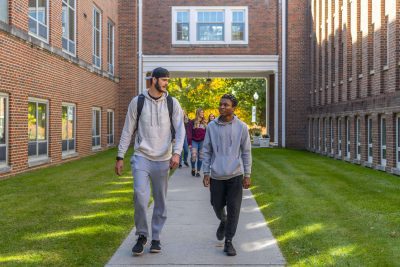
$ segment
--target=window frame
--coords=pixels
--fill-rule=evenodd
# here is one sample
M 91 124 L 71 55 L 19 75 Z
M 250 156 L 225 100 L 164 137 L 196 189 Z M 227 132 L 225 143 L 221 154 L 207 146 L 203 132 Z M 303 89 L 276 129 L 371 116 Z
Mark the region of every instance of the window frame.
M 6 150 L 5 157 L 5 161 L 3 162 L 0 161 L 0 168 L 8 167 L 9 165 L 9 158 L 8 160 L 9 152 L 9 128 L 9 95 L 6 93 L 4 93 L 0 92 L 0 97 L 5 98 L 5 117 L 4 115 L 5 122 L 5 126 L 4 124 L 5 129 L 4 130 L 6 138 L 5 139 L 5 144 L 0 144 L 0 146 L 4 146 Z
M 112 20 L 108 18 L 107 25 L 107 72 L 112 75 L 114 75 L 115 71 L 115 24 Z M 112 30 L 112 39 L 110 39 L 110 26 Z M 110 41 L 112 45 L 112 50 L 110 54 Z M 112 58 L 112 62 L 109 62 L 109 57 L 111 56 Z
M 46 39 L 42 37 L 38 34 L 34 33 L 29 30 L 29 17 L 30 19 L 29 10 L 29 1 L 28 4 L 28 34 L 33 37 L 38 39 L 48 44 L 49 42 L 49 29 L 50 25 L 49 20 L 49 0 L 45 0 L 46 2 L 46 34 L 47 38 Z M 36 9 L 38 9 L 38 0 L 35 0 L 36 4 Z M 37 27 L 38 27 L 39 20 L 37 19 L 33 19 L 36 21 Z M 40 23 L 43 25 L 45 24 Z
M 355 137 L 356 151 L 356 158 L 357 160 L 361 160 L 361 119 L 360 117 L 356 117 L 355 124 L 355 129 L 356 133 Z
M 115 113 L 113 109 L 108 109 L 107 112 L 107 145 L 109 146 L 113 146 L 115 143 Z M 112 115 L 112 126 L 111 128 L 112 132 L 110 133 L 108 132 L 109 128 L 109 116 L 110 112 Z M 112 141 L 110 144 L 109 140 L 111 135 L 112 135 Z
M 331 139 L 330 141 L 331 145 L 330 147 L 332 156 L 334 153 L 334 138 L 335 138 L 334 134 L 333 119 L 334 118 L 330 118 L 330 122 L 329 120 L 330 126 L 330 134 Z
M 102 115 L 102 111 L 100 107 L 92 107 L 92 150 L 100 149 L 101 147 L 101 137 Z M 94 116 L 95 112 L 95 111 L 99 111 L 99 135 L 93 135 L 93 130 L 95 126 L 94 124 L 96 121 Z M 99 140 L 99 144 L 97 145 L 93 145 L 93 138 L 97 138 L 98 136 Z
M 74 143 L 74 149 L 72 150 L 69 149 L 69 141 L 72 139 L 67 139 L 67 151 L 63 151 L 62 147 L 61 146 L 62 156 L 65 156 L 76 153 L 76 116 L 76 105 L 72 103 L 68 103 L 64 102 L 62 103 L 62 107 L 70 107 L 74 108 L 73 126 L 74 127 L 73 132 L 74 139 L 73 137 Z M 61 136 L 61 141 L 65 141 L 62 138 Z
M 341 118 L 338 118 L 337 121 L 338 137 L 338 156 L 341 157 L 342 155 L 342 146 L 341 148 L 342 142 L 342 122 Z
M 46 155 L 39 156 L 38 154 L 39 146 L 38 144 L 37 146 L 36 151 L 36 155 L 34 156 L 29 156 L 29 150 L 28 153 L 28 163 L 44 160 L 47 160 L 49 157 L 49 122 L 50 118 L 49 109 L 49 100 L 36 98 L 32 97 L 28 97 L 28 104 L 29 106 L 29 102 L 36 103 L 36 118 L 37 120 L 38 112 L 38 104 L 46 104 L 46 139 L 45 139 L 47 144 L 46 149 Z M 28 135 L 28 148 L 30 142 L 34 142 L 39 143 L 37 139 L 37 133 L 38 131 L 36 130 L 36 137 L 36 141 L 30 141 Z M 38 124 L 36 121 L 36 129 L 37 129 L 38 128 Z M 29 126 L 29 121 L 28 124 Z
M 372 117 L 368 116 L 370 117 L 367 117 L 367 140 L 368 146 L 367 153 L 368 163 L 373 163 L 373 133 L 372 128 L 373 124 Z
M 101 70 L 102 66 L 102 13 L 100 9 L 95 6 L 93 6 L 93 10 L 92 14 L 93 18 L 92 23 L 92 64 L 94 68 L 99 69 Z M 100 31 L 99 32 L 99 44 L 96 45 L 99 45 L 99 57 L 95 54 L 97 46 L 95 45 L 96 43 L 96 30 Z M 98 30 L 95 26 L 95 13 L 98 13 L 100 18 L 99 21 L 100 24 Z M 96 65 L 96 61 L 93 59 L 97 59 L 97 56 L 99 61 L 99 66 Z
M 76 8 L 77 8 L 76 4 L 77 0 L 73 0 L 74 2 L 74 9 L 73 7 L 74 13 L 74 35 L 75 41 L 73 42 L 75 46 L 74 52 L 73 53 L 66 49 L 65 50 L 62 44 L 62 51 L 72 56 L 76 57 L 76 53 L 77 47 L 76 48 L 77 40 L 77 33 L 76 35 L 77 29 L 77 14 L 76 16 L 77 11 Z M 69 4 L 68 0 L 62 0 L 62 2 L 66 4 L 68 9 L 72 7 Z M 68 49 L 69 47 L 69 42 L 72 40 L 68 38 L 66 38 L 68 41 Z M 68 30 L 69 33 L 69 25 L 67 22 L 68 26 L 67 28 Z M 62 36 L 61 34 L 61 38 L 64 38 L 63 34 Z M 68 11 L 67 13 L 69 14 Z
M 349 159 L 351 158 L 351 131 L 350 133 L 351 127 L 351 122 L 349 117 L 346 117 L 345 121 L 346 123 L 346 158 Z
M 387 161 L 387 123 L 386 118 L 385 116 L 381 116 L 380 121 L 380 155 L 381 165 L 385 167 L 386 167 Z M 383 134 L 383 123 L 385 123 L 385 131 L 384 129 L 385 135 L 383 135 Z M 383 156 L 383 150 L 385 153 L 385 159 Z M 383 140 L 385 140 L 385 144 L 383 146 Z
M 202 45 L 213 44 L 211 45 L 219 44 L 223 45 L 230 44 L 238 44 L 247 45 L 249 38 L 249 29 L 248 6 L 173 6 L 172 11 L 171 22 L 172 28 L 171 40 L 173 45 L 177 45 L 181 44 L 186 45 Z M 224 15 L 224 41 L 198 41 L 197 38 L 198 12 L 208 12 L 206 11 L 212 12 L 219 11 L 223 11 Z M 189 41 L 181 40 L 177 40 L 177 16 L 178 12 L 189 12 Z M 232 40 L 232 34 L 233 12 L 236 11 L 244 11 L 244 40 Z

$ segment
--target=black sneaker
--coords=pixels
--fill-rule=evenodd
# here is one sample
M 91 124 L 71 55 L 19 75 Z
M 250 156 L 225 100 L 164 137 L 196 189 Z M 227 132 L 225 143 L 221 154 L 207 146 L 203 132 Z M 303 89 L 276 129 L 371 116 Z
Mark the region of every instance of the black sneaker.
M 236 251 L 235 248 L 234 248 L 231 240 L 226 240 L 225 243 L 224 247 L 224 251 L 227 255 L 228 256 L 234 256 L 236 255 Z
M 159 240 L 152 240 L 151 242 L 150 253 L 157 253 L 161 252 L 161 245 Z
M 186 167 L 190 167 L 189 166 L 188 162 L 184 162 L 184 164 Z
M 193 177 L 194 175 L 195 177 L 196 171 L 192 169 L 191 173 Z
M 197 172 L 196 175 L 196 177 L 200 177 L 201 176 L 199 172 Z
M 221 221 L 217 230 L 216 235 L 217 239 L 221 241 L 224 239 L 225 233 L 225 221 Z
M 139 235 L 138 240 L 137 238 L 137 243 L 135 245 L 132 249 L 132 253 L 134 256 L 138 256 L 143 254 L 144 250 L 144 247 L 147 243 L 147 238 L 143 235 Z
M 182 164 L 179 164 L 179 168 L 182 168 Z

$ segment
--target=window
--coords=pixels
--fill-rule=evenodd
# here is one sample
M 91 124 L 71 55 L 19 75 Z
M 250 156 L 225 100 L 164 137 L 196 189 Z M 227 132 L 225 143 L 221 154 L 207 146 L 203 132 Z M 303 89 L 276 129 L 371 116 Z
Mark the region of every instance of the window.
M 112 110 L 108 110 L 107 113 L 107 144 L 109 145 L 113 145 L 114 143 L 114 111 Z
M 316 141 L 317 133 L 316 119 L 313 119 L 313 147 L 314 151 L 316 148 L 317 139 Z
M 356 156 L 357 160 L 360 160 L 361 158 L 361 133 L 360 126 L 361 120 L 358 116 L 356 119 L 356 129 L 355 127 L 356 133 Z
M 110 21 L 108 21 L 107 28 L 108 29 L 107 38 L 108 47 L 107 54 L 108 72 L 113 75 L 114 75 L 114 28 L 115 28 L 113 23 Z
M 101 67 L 101 19 L 101 14 L 99 10 L 95 7 L 94 6 L 93 13 L 93 55 L 92 62 L 94 66 L 100 69 Z
M 175 14 L 177 14 L 176 25 L 177 40 L 180 41 L 189 41 L 189 12 L 187 11 L 179 11 Z
M 0 92 L 0 167 L 3 167 L 8 165 L 8 95 L 6 94 L 1 94 Z
M 380 125 L 381 127 L 380 132 L 381 136 L 380 141 L 381 139 L 381 164 L 382 166 L 386 166 L 386 119 L 383 117 L 382 116 Z
M 350 144 L 351 146 L 350 133 L 351 124 L 350 122 L 350 118 L 347 117 L 346 120 L 346 157 L 349 158 L 350 158 L 351 151 L 351 147 Z
M 101 109 L 99 108 L 93 108 L 92 113 L 92 148 L 100 148 L 101 146 Z
M 373 147 L 372 130 L 372 118 L 368 117 L 367 120 L 367 128 L 368 146 L 368 162 L 371 163 L 373 162 Z
M 330 126 L 330 139 L 331 137 L 330 141 L 330 145 L 331 153 L 333 156 L 334 152 L 334 133 L 333 124 L 333 120 L 331 117 L 329 122 Z
M 75 115 L 75 105 L 71 104 L 63 104 L 62 109 L 62 152 L 63 154 L 67 154 L 74 153 L 75 151 Z
M 398 114 L 396 118 L 396 159 L 397 165 L 396 163 L 397 168 L 400 168 L 400 114 Z
M 184 6 L 186 7 L 172 7 L 172 44 L 248 44 L 248 11 L 247 7 L 232 7 L 222 6 L 212 7 L 208 6 L 190 7 Z
M 29 33 L 34 36 L 46 42 L 48 42 L 48 1 L 46 0 L 29 0 Z
M 63 50 L 75 56 L 75 51 L 76 44 L 75 40 L 76 32 L 76 10 L 75 8 L 76 4 L 75 0 L 62 0 L 62 46 Z
M 342 142 L 342 131 L 341 122 L 341 118 L 338 118 L 337 122 L 338 136 L 338 155 L 340 158 L 342 150 L 342 148 L 341 150 Z
M 48 157 L 48 117 L 47 119 L 48 109 L 47 111 L 48 102 L 44 100 L 29 99 L 28 108 L 28 136 L 29 140 L 28 147 L 28 154 L 29 160 L 39 159 Z
M 245 34 L 244 36 L 245 30 L 245 13 L 242 9 L 241 11 L 233 11 L 232 14 L 233 18 L 232 19 L 232 40 L 235 41 L 244 41 Z
M 318 144 L 318 151 L 321 151 L 321 140 L 320 125 L 320 118 L 318 118 L 317 121 L 317 134 L 318 140 L 317 138 Z
M 0 21 L 2 21 L 6 23 L 8 23 L 8 0 L 0 0 Z
M 324 117 L 323 122 L 323 148 L 324 152 L 327 152 L 327 135 L 326 131 L 327 125 L 327 121 Z

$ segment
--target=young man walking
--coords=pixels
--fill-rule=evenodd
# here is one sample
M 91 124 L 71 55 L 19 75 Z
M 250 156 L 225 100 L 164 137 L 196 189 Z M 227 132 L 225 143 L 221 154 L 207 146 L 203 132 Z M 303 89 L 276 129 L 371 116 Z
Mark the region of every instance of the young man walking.
M 250 178 L 252 161 L 251 154 L 251 145 L 247 125 L 238 119 L 234 114 L 238 102 L 234 96 L 230 94 L 226 94 L 221 97 L 219 108 L 220 116 L 208 124 L 205 140 L 203 146 L 203 153 L 204 157 L 203 166 L 204 176 L 203 183 L 205 187 L 210 186 L 211 199 L 211 203 L 217 217 L 220 221 L 216 234 L 218 240 L 223 240 L 225 236 L 224 252 L 229 256 L 236 256 L 236 251 L 232 243 L 232 240 L 235 234 L 238 222 L 242 199 L 243 188 L 248 189 L 251 182 Z M 228 209 L 225 213 L 225 205 Z
M 168 95 L 167 88 L 170 73 L 164 68 L 155 68 L 150 78 L 151 86 L 142 94 L 136 97 L 130 102 L 118 148 L 118 154 L 115 169 L 117 176 L 122 174 L 124 156 L 130 144 L 132 135 L 135 135 L 134 142 L 134 154 L 131 158 L 132 173 L 134 178 L 134 204 L 135 212 L 134 217 L 136 229 L 137 242 L 132 249 L 133 255 L 137 256 L 143 254 L 149 234 L 146 215 L 151 189 L 153 193 L 154 207 L 151 224 L 152 238 L 150 253 L 156 253 L 161 251 L 160 234 L 167 217 L 165 201 L 167 191 L 169 170 L 178 167 L 185 134 L 183 119 L 183 112 L 177 100 Z M 175 141 L 172 148 L 172 141 L 175 133 Z

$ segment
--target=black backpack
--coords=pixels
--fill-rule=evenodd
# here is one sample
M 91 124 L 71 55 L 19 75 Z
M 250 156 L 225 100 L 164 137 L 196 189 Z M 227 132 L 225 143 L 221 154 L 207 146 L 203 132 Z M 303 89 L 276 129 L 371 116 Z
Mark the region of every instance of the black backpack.
M 169 94 L 167 97 L 167 103 L 169 114 L 170 123 L 171 127 L 171 132 L 172 140 L 176 139 L 175 138 L 175 130 L 172 122 L 173 108 L 173 100 L 171 96 Z M 139 123 L 139 119 L 144 105 L 145 97 L 142 93 L 138 96 L 137 109 L 137 114 L 136 127 L 135 132 L 137 131 Z

